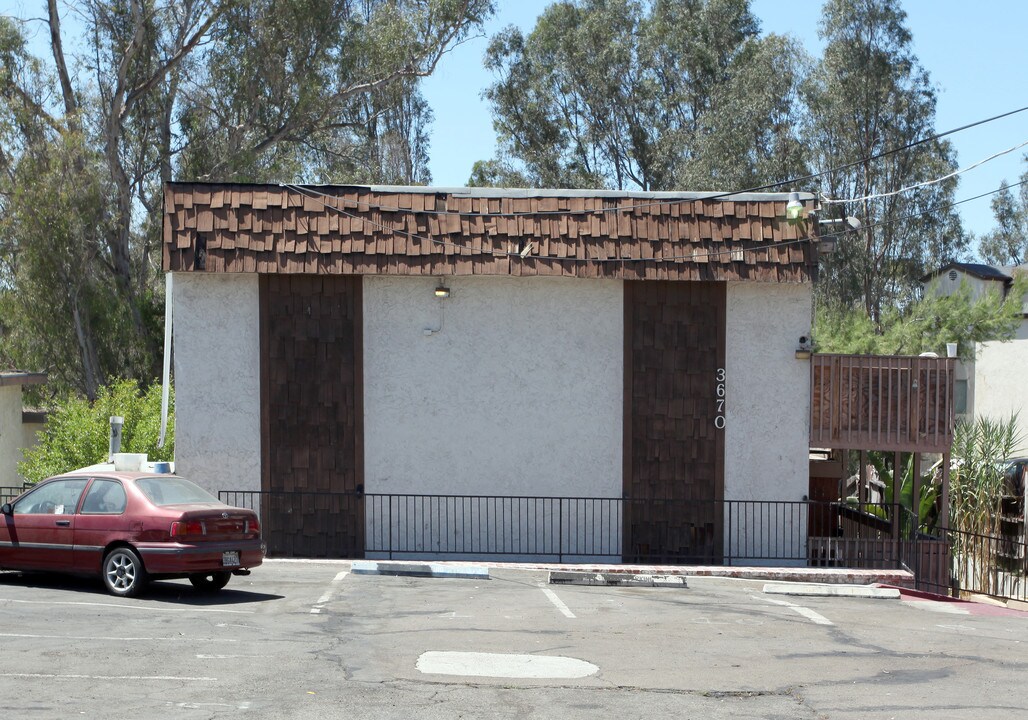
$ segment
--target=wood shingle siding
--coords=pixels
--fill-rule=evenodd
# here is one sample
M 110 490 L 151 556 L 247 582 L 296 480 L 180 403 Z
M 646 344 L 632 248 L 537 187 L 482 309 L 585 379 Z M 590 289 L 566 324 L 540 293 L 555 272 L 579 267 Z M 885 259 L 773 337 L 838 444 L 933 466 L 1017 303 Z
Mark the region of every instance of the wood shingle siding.
M 363 378 L 361 340 L 362 290 L 359 277 L 266 276 L 261 283 L 261 325 L 262 361 L 262 490 L 273 493 L 265 505 L 264 528 L 271 556 L 337 557 L 362 554 L 364 545 L 363 492 Z
M 626 387 L 624 497 L 630 500 L 625 507 L 625 558 L 647 558 L 659 553 L 668 559 L 710 563 L 720 556 L 722 541 L 721 507 L 712 501 L 723 499 L 724 475 L 724 430 L 716 428 L 718 368 L 725 368 L 725 334 L 726 289 L 724 283 L 655 283 L 633 282 L 625 285 Z
M 786 222 L 783 194 L 744 195 L 742 200 L 706 199 L 700 194 L 683 194 L 678 198 L 628 193 L 557 191 L 462 191 L 458 194 L 419 188 L 377 188 L 364 186 L 220 185 L 169 183 L 165 190 L 163 266 L 166 271 L 333 275 L 537 275 L 679 281 L 744 280 L 766 282 L 810 282 L 817 264 L 805 225 Z

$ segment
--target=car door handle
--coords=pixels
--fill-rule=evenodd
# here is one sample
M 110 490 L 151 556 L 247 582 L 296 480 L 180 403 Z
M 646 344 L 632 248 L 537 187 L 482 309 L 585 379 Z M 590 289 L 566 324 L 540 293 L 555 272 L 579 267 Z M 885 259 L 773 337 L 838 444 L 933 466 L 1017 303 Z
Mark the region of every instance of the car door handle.
M 59 520 L 55 522 L 57 526 L 65 527 L 70 526 L 71 522 L 70 520 Z

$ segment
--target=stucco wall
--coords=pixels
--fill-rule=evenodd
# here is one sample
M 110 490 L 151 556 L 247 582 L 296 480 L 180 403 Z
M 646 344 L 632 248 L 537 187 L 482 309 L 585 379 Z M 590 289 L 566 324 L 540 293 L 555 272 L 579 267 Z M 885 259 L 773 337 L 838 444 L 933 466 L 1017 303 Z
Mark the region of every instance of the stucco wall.
M 926 289 L 926 293 L 947 296 L 957 292 L 961 285 L 966 283 L 970 288 L 972 300 L 976 300 L 988 292 L 998 293 L 1002 294 L 1004 285 L 1003 280 L 985 280 L 959 270 L 949 270 L 938 275 L 930 280 Z M 950 277 L 951 272 L 955 272 L 955 278 Z
M 21 484 L 22 480 L 17 471 L 17 464 L 22 458 L 22 449 L 24 441 L 24 433 L 22 425 L 22 386 L 18 385 L 0 386 L 0 486 L 16 486 Z
M 368 492 L 619 497 L 622 474 L 623 298 L 621 282 L 551 278 L 514 279 L 461 277 L 445 279 L 452 295 L 442 300 L 433 296 L 436 278 L 364 278 L 365 485 Z
M 726 328 L 725 500 L 757 500 L 800 501 L 809 491 L 809 361 L 795 358 L 799 338 L 810 334 L 811 286 L 795 284 L 729 283 L 727 293 Z M 734 513 L 731 524 L 726 521 L 726 545 L 730 544 L 735 553 L 753 552 L 754 558 L 769 552 L 759 517 L 748 517 L 756 509 L 738 502 L 725 510 Z M 788 537 L 775 536 L 779 551 L 794 552 L 781 544 L 805 542 L 805 522 L 795 508 L 784 508 L 780 521 L 794 532 Z M 749 528 L 741 535 L 740 527 Z
M 225 489 L 259 490 L 261 479 L 259 352 L 259 299 L 257 275 L 201 274 L 175 273 L 173 283 L 174 371 L 176 399 L 176 472 L 197 482 L 212 491 Z
M 1023 435 L 1028 437 L 1028 320 L 1024 320 L 1012 340 L 1005 342 L 992 341 L 978 345 L 978 355 L 974 365 L 974 414 L 978 416 L 988 416 L 994 419 L 1006 419 L 1013 412 L 1019 413 L 1019 423 Z M 1028 438 L 1022 444 L 1019 452 L 1028 452 Z

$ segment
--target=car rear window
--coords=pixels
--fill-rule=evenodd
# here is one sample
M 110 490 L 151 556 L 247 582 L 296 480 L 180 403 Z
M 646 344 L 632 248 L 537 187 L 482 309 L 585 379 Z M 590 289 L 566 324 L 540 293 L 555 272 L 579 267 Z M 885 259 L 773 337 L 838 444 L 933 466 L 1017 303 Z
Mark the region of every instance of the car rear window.
M 164 477 L 157 477 L 141 478 L 136 481 L 137 486 L 152 503 L 159 506 L 182 504 L 220 502 L 218 498 L 194 483 L 179 477 L 168 476 Z

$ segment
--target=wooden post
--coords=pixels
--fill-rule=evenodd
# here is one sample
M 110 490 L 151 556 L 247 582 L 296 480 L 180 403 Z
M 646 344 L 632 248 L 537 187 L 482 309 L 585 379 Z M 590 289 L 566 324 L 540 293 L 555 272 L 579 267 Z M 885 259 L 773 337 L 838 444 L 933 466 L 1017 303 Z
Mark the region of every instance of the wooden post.
M 911 510 L 913 515 L 914 531 L 916 534 L 920 520 L 919 513 L 921 494 L 921 478 L 922 456 L 920 452 L 914 452 L 912 456 L 912 506 Z
M 860 461 L 858 487 L 858 498 L 859 512 L 865 513 L 865 507 L 868 497 L 867 474 L 868 452 L 862 449 L 860 452 Z
M 940 510 L 939 519 L 936 526 L 949 529 L 950 525 L 950 474 L 951 454 L 949 450 L 943 453 L 942 472 L 942 484 Z

